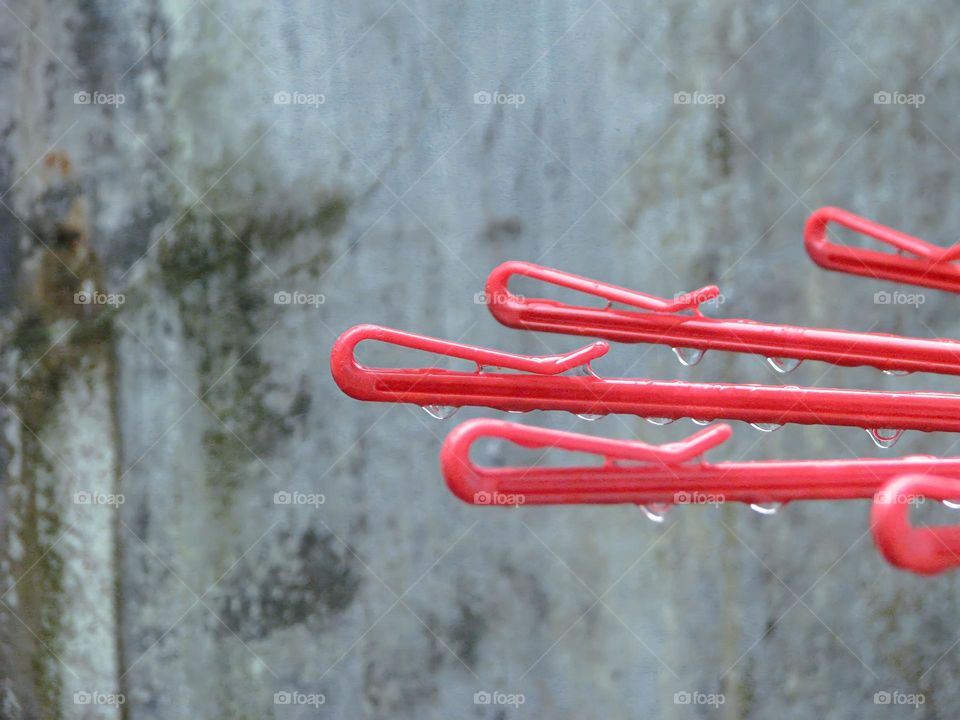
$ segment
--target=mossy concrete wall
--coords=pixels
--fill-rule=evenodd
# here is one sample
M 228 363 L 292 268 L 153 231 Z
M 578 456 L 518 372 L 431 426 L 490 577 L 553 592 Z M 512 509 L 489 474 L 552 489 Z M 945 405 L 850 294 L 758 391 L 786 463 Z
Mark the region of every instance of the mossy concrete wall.
M 950 3 L 706 2 L 433 3 L 429 2 L 230 3 L 225 0 L 43 3 L 14 0 L 0 10 L 0 295 L 4 331 L 0 624 L 0 718 L 515 718 L 875 718 L 875 693 L 924 694 L 915 717 L 948 718 L 958 703 L 957 578 L 920 579 L 891 569 L 871 547 L 865 503 L 797 504 L 766 518 L 740 507 L 674 509 L 664 524 L 649 523 L 635 507 L 489 509 L 466 507 L 445 490 L 437 466 L 438 445 L 448 428 L 415 408 L 357 404 L 331 382 L 326 356 L 337 333 L 367 321 L 529 354 L 570 350 L 571 338 L 517 333 L 498 326 L 478 299 L 487 271 L 507 258 L 533 260 L 667 297 L 712 282 L 722 287 L 721 315 L 949 338 L 960 333 L 951 297 L 925 291 L 921 307 L 877 305 L 873 294 L 890 285 L 821 272 L 804 255 L 800 230 L 810 209 L 834 203 L 944 245 L 957 240 L 960 136 L 955 128 L 958 8 Z M 619 347 L 595 367 L 602 373 L 669 378 L 951 390 L 952 380 L 805 365 L 786 381 L 757 358 L 710 354 L 695 368 L 679 368 L 667 347 Z M 860 430 L 788 427 L 768 436 L 741 425 L 717 459 L 881 455 Z M 543 413 L 524 421 L 663 443 L 696 429 L 689 420 L 658 428 L 627 416 L 587 422 Z M 892 453 L 956 453 L 951 435 L 911 433 Z M 475 692 L 523 694 L 522 707 L 474 704 Z M 83 291 L 124 294 L 122 305 L 93 306 L 73 301 Z M 923 105 L 877 104 L 875 92 L 923 94 Z M 720 707 L 677 704 L 677 693 L 723 694 Z M 675 93 L 723 95 L 716 106 L 676 102 Z M 278 292 L 324 296 L 312 305 L 283 304 Z M 77 502 L 78 491 L 124 499 L 111 505 Z M 929 506 L 921 510 L 928 522 L 958 520 Z

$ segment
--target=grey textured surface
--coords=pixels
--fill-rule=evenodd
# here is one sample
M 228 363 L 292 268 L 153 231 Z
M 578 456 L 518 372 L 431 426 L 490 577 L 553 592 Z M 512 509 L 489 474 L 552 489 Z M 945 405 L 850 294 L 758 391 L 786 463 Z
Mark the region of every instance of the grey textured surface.
M 953 717 L 958 703 L 957 578 L 920 579 L 890 569 L 871 547 L 865 503 L 798 504 L 766 518 L 739 507 L 678 509 L 656 526 L 634 508 L 469 508 L 447 493 L 436 465 L 439 443 L 448 428 L 413 407 L 358 404 L 338 393 L 325 360 L 336 333 L 363 321 L 532 354 L 572 349 L 576 339 L 503 330 L 475 300 L 488 270 L 507 258 L 528 259 L 664 296 L 715 282 L 724 292 L 723 316 L 956 337 L 955 299 L 930 291 L 921 308 L 876 306 L 872 295 L 886 284 L 819 272 L 804 255 L 800 234 L 806 213 L 822 204 L 839 205 L 935 242 L 954 242 L 960 214 L 960 139 L 956 127 L 959 10 L 954 3 L 716 1 L 543 3 L 111 1 L 56 3 L 13 0 L 0 6 L 0 296 L 4 313 L 3 592 L 0 614 L 0 718 L 796 718 Z M 782 382 L 759 358 L 713 354 L 694 369 L 679 368 L 667 347 L 618 347 L 597 370 L 657 377 Z M 768 437 L 739 424 L 726 458 L 880 455 L 859 430 L 787 427 Z M 950 389 L 952 380 L 807 365 L 788 380 L 800 384 Z M 525 421 L 655 442 L 682 437 L 695 427 L 687 420 L 659 429 L 624 416 L 587 424 L 568 416 L 535 413 Z M 81 279 L 127 296 L 122 308 L 100 312 L 71 302 Z M 896 452 L 956 453 L 950 434 L 905 435 Z M 325 295 L 318 308 L 276 305 L 273 293 L 286 290 Z M 882 691 L 924 694 L 920 709 L 874 705 Z M 120 508 L 77 506 L 73 493 L 122 493 Z M 275 492 L 323 493 L 321 507 L 274 504 Z M 521 707 L 474 704 L 477 691 L 523 694 Z M 924 94 L 920 107 L 875 104 L 878 91 Z M 675 92 L 724 94 L 720 107 L 675 104 Z M 676 704 L 676 692 L 724 694 L 720 707 Z M 324 95 L 318 106 L 274 104 L 277 91 Z M 275 692 L 323 694 L 321 706 L 276 704 Z M 125 704 L 76 704 L 75 692 L 123 693 Z M 124 94 L 121 106 L 74 103 L 81 91 Z M 476 104 L 474 94 L 522 94 L 521 105 Z

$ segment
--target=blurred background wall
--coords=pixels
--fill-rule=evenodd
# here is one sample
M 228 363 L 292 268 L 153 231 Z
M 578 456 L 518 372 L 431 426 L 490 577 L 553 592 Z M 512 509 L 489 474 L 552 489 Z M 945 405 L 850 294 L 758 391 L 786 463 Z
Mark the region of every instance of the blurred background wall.
M 443 424 L 414 407 L 361 404 L 342 396 L 329 377 L 327 354 L 336 335 L 355 323 L 369 322 L 539 355 L 578 347 L 577 338 L 519 333 L 496 325 L 477 296 L 490 269 L 506 259 L 527 259 L 663 296 L 717 282 L 725 301 L 710 314 L 928 336 L 957 336 L 956 299 L 928 290 L 912 306 L 877 305 L 873 295 L 893 285 L 821 272 L 805 256 L 800 236 L 806 214 L 822 204 L 838 205 L 937 243 L 959 240 L 960 134 L 957 129 L 960 11 L 954 3 L 699 0 L 440 3 L 425 0 L 255 3 L 218 0 L 0 0 L 0 306 L 3 316 L 0 644 L 0 718 L 872 718 L 884 713 L 944 719 L 958 703 L 958 577 L 922 579 L 889 568 L 872 547 L 865 502 L 796 504 L 764 517 L 743 506 L 676 508 L 658 525 L 633 507 L 491 509 L 468 507 L 447 492 L 437 468 L 438 445 L 454 421 L 485 413 L 469 409 Z M 785 379 L 756 357 L 710 354 L 695 368 L 680 368 L 666 346 L 620 346 L 595 367 L 602 373 L 666 378 L 950 390 L 954 380 L 805 365 Z M 790 426 L 768 436 L 737 423 L 734 440 L 712 458 L 838 457 L 958 452 L 951 435 L 908 433 L 894 451 L 879 450 L 860 430 Z M 688 420 L 657 428 L 629 416 L 588 423 L 571 416 L 535 413 L 524 422 L 661 443 L 696 430 Z M 877 708 L 877 693 L 924 694 L 920 708 Z M 523 696 L 523 705 L 474 703 L 483 692 Z M 313 305 L 282 304 L 283 292 L 318 295 Z M 957 519 L 927 505 L 926 521 Z M 420 362 L 415 355 L 381 352 L 376 357 Z M 489 444 L 488 462 L 513 457 Z M 724 703 L 684 704 L 698 693 Z

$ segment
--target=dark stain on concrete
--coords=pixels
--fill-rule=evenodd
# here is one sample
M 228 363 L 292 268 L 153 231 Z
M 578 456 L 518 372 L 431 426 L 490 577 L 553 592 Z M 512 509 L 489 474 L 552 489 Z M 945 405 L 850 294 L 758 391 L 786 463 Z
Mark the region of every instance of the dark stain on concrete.
M 488 242 L 509 241 L 516 240 L 523 232 L 523 223 L 518 217 L 508 217 L 493 220 L 488 223 L 484 231 L 484 237 Z
M 266 549 L 255 558 L 247 558 L 224 583 L 225 591 L 218 601 L 218 614 L 229 629 L 246 641 L 262 639 L 275 630 L 303 624 L 321 625 L 334 616 L 347 610 L 353 602 L 362 584 L 362 575 L 355 557 L 331 534 L 309 529 L 297 538 L 281 535 L 279 555 L 287 559 L 263 569 Z

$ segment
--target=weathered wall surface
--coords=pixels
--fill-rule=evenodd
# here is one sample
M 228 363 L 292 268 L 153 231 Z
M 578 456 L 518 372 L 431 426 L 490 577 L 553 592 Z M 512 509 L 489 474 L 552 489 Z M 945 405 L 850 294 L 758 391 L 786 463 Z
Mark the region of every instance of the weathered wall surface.
M 325 357 L 337 332 L 367 321 L 531 354 L 572 349 L 572 338 L 527 335 L 500 328 L 476 299 L 488 270 L 507 258 L 529 259 L 665 296 L 712 282 L 722 285 L 724 315 L 925 335 L 957 336 L 954 298 L 926 291 L 922 307 L 875 304 L 884 284 L 819 272 L 804 255 L 800 234 L 805 215 L 821 204 L 837 204 L 939 243 L 957 240 L 959 175 L 957 7 L 952 3 L 700 2 L 437 3 L 420 1 L 233 3 L 216 0 L 59 3 L 15 0 L 0 5 L 0 280 L 4 341 L 0 717 L 8 718 L 520 718 L 873 718 L 875 692 L 924 693 L 925 704 L 910 717 L 951 718 L 958 703 L 957 578 L 922 580 L 890 569 L 871 547 L 865 503 L 800 504 L 765 518 L 742 507 L 674 509 L 664 524 L 649 523 L 636 508 L 471 509 L 448 494 L 436 468 L 439 443 L 448 428 L 415 408 L 356 404 L 331 382 Z M 710 354 L 696 368 L 679 368 L 667 347 L 618 347 L 597 370 L 658 377 L 947 389 L 953 381 L 806 365 L 785 381 L 757 358 Z M 741 425 L 718 459 L 880 455 L 861 431 L 789 427 L 767 436 Z M 661 442 L 695 429 L 687 420 L 660 429 L 623 416 L 588 424 L 572 417 L 535 414 L 524 421 Z M 905 435 L 896 452 L 955 453 L 954 437 Z M 482 691 L 524 694 L 522 707 L 474 704 Z M 277 304 L 276 292 L 323 293 L 319 307 Z M 721 707 L 676 704 L 676 692 L 725 695 Z M 876 104 L 881 91 L 924 94 L 923 105 Z M 675 103 L 675 92 L 723 94 L 720 106 Z M 76 304 L 82 292 L 123 293 L 123 305 Z M 498 91 L 511 102 L 483 102 Z

